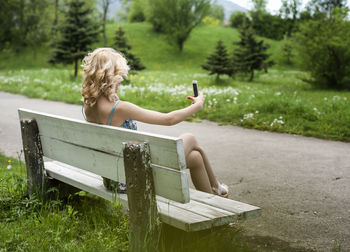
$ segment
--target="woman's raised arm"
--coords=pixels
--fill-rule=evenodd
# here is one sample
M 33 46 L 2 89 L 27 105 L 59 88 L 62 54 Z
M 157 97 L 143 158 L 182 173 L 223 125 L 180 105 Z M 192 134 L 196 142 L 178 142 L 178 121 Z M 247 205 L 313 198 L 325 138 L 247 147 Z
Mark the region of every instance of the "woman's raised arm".
M 146 123 L 152 124 L 165 125 L 174 125 L 182 121 L 191 116 L 195 113 L 202 109 L 204 102 L 204 98 L 203 94 L 199 93 L 198 97 L 189 97 L 193 102 L 191 105 L 185 108 L 177 110 L 167 113 L 163 113 L 151 110 L 144 109 L 138 106 L 128 102 L 122 102 L 119 104 L 118 113 L 115 115 L 121 117 L 124 119 L 131 119 Z

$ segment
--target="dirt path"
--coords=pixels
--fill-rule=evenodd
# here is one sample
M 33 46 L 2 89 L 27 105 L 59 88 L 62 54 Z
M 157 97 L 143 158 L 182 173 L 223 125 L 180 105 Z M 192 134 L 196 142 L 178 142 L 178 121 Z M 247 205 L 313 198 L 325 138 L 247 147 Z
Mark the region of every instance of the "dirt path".
M 208 154 L 219 180 L 229 185 L 230 189 L 230 198 L 262 207 L 263 213 L 261 217 L 240 224 L 247 230 L 243 238 L 259 251 L 305 251 L 309 250 L 324 251 L 329 251 L 340 246 L 343 251 L 350 251 L 350 143 L 337 142 L 291 135 L 250 130 L 232 126 L 219 126 L 215 123 L 205 121 L 201 123 L 193 123 L 185 122 L 169 127 L 139 124 L 139 130 L 175 136 L 185 132 L 189 132 L 195 135 Z M 0 152 L 10 156 L 17 156 L 21 149 L 21 142 L 17 108 L 21 107 L 75 118 L 82 119 L 80 106 L 28 98 L 21 96 L 0 92 Z

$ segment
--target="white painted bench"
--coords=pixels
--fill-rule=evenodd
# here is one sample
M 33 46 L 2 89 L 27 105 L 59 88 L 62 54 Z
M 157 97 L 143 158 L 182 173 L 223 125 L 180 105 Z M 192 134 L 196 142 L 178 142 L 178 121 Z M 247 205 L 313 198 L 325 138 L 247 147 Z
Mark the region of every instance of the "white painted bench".
M 73 119 L 23 109 L 19 109 L 19 117 L 21 121 L 22 135 L 27 167 L 31 166 L 31 149 L 43 149 L 41 155 L 52 160 L 41 164 L 40 160 L 36 161 L 36 165 L 43 165 L 44 173 L 40 175 L 28 172 L 28 179 L 38 176 L 46 176 L 109 200 L 120 203 L 128 208 L 128 196 L 124 194 L 116 194 L 104 188 L 101 176 L 123 183 L 126 181 L 124 168 L 123 151 L 123 143 L 132 141 L 147 142 L 149 146 L 158 213 L 162 222 L 186 231 L 197 231 L 227 224 L 238 220 L 260 215 L 260 208 L 247 204 L 191 189 L 189 186 L 182 140 L 178 138 L 153 134 L 104 125 L 95 124 Z M 34 143 L 33 147 L 29 147 L 26 135 L 24 122 L 35 119 L 37 125 L 39 142 Z

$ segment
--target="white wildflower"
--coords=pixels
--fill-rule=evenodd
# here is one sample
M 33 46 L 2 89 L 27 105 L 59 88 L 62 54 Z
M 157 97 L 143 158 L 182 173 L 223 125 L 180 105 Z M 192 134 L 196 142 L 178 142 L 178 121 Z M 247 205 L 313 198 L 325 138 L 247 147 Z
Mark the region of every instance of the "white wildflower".
M 230 99 L 226 99 L 226 102 L 230 102 Z
M 249 114 L 244 114 L 243 119 L 244 120 L 245 120 L 249 119 L 254 118 L 254 114 L 252 113 L 247 113 Z
M 283 121 L 276 118 L 274 120 L 270 125 L 270 127 L 272 127 L 277 124 L 281 125 L 280 126 L 284 125 L 284 122 Z
M 327 101 L 329 99 L 326 97 L 324 97 L 324 101 Z
M 347 97 L 342 98 L 344 99 L 345 102 L 347 99 Z
M 280 96 L 281 94 L 281 92 L 276 92 L 275 94 L 276 96 Z
M 254 112 L 257 114 L 260 112 L 257 110 Z

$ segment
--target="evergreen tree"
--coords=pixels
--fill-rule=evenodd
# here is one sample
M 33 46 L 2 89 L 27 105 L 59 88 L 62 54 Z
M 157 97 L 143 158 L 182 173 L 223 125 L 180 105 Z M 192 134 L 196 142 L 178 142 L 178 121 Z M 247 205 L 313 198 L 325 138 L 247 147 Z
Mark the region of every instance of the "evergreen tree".
M 97 41 L 98 29 L 98 25 L 94 23 L 90 15 L 92 11 L 88 8 L 84 8 L 84 1 L 80 0 L 70 1 L 68 5 L 68 11 L 66 14 L 66 18 L 65 22 L 61 28 L 61 35 L 57 42 L 53 44 L 53 55 L 49 62 L 52 64 L 61 63 L 67 64 L 74 63 L 75 65 L 74 77 L 78 76 L 77 75 L 78 69 L 78 61 L 84 57 L 90 49 L 89 46 L 93 43 Z
M 254 70 L 260 70 L 264 69 L 267 73 L 267 68 L 272 65 L 273 65 L 273 61 L 267 61 L 269 56 L 266 52 L 270 45 L 264 44 L 264 40 L 258 41 L 256 39 L 254 33 L 252 29 L 249 25 L 245 25 L 240 31 L 240 35 L 241 41 L 233 43 L 238 46 L 234 51 L 233 56 L 233 68 L 235 72 L 241 72 L 250 74 L 249 81 L 252 81 L 254 77 Z
M 145 66 L 141 64 L 140 59 L 138 58 L 133 54 L 129 51 L 132 47 L 128 44 L 126 39 L 124 35 L 125 33 L 121 27 L 118 27 L 120 28 L 116 31 L 115 42 L 115 49 L 120 52 L 123 53 L 126 58 L 127 59 L 131 70 L 141 70 L 145 69 Z
M 225 74 L 230 76 L 233 74 L 232 69 L 230 62 L 229 56 L 227 52 L 226 48 L 221 40 L 220 39 L 217 43 L 216 50 L 213 54 L 208 57 L 207 58 L 207 63 L 206 65 L 202 65 L 202 68 L 210 72 L 209 74 L 211 75 L 216 74 L 216 78 L 219 79 L 220 75 Z

